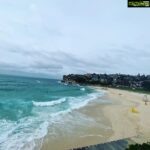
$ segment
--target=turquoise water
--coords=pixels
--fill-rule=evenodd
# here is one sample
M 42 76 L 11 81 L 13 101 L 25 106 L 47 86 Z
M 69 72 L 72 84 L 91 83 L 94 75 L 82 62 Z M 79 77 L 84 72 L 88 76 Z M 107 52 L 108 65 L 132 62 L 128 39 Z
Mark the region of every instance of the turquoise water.
M 72 111 L 73 109 L 77 109 L 87 104 L 91 100 L 95 98 L 97 93 L 94 93 L 95 91 L 87 87 L 75 86 L 61 84 L 60 81 L 56 80 L 49 79 L 31 78 L 8 76 L 0 75 L 0 150 L 11 150 L 34 149 L 35 141 L 42 138 L 47 134 L 49 125 L 53 122 L 58 115 Z M 26 149 L 26 144 L 28 146 Z

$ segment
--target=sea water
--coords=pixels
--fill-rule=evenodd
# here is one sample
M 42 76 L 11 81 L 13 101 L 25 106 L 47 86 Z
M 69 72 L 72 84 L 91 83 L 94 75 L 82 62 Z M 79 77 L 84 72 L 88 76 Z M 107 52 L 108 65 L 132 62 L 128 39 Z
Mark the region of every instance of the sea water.
M 33 78 L 10 76 L 4 75 L 0 75 L 0 150 L 25 150 L 23 149 L 31 150 L 35 148 L 36 142 L 34 141 L 43 139 L 47 134 L 49 125 L 54 121 L 57 116 L 61 117 L 61 114 L 67 113 L 73 110 L 84 106 L 90 101 L 94 99 L 101 94 L 87 87 L 83 87 L 79 85 L 73 85 L 61 84 L 59 80 L 49 79 Z

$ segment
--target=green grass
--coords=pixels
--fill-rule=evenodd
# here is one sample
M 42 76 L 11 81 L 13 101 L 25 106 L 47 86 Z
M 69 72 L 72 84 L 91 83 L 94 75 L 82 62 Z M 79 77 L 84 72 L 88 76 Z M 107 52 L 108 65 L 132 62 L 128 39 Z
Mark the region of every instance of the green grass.
M 150 150 L 150 143 L 145 143 L 141 144 L 138 144 L 130 145 L 129 148 L 125 149 L 128 150 Z

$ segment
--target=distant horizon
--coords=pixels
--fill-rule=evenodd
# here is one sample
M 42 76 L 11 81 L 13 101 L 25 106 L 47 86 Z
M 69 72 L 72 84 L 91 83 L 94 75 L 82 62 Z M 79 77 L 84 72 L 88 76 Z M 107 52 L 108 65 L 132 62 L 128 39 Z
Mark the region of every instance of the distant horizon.
M 20 77 L 29 78 L 33 78 L 37 79 L 35 78 L 40 79 L 49 79 L 58 80 L 62 80 L 64 75 L 74 74 L 72 73 L 62 75 L 62 77 L 61 78 L 57 78 L 53 77 L 52 79 L 52 77 L 44 76 L 45 77 L 41 76 L 35 75 L 37 76 L 33 75 L 28 75 L 14 74 L 6 74 L 0 73 L 0 76 L 9 76 Z M 91 73 L 79 74 L 78 75 L 93 74 L 108 74 L 106 75 L 116 74 L 127 75 L 136 76 L 140 73 L 136 74 L 131 74 L 117 73 L 109 73 L 111 74 L 105 73 L 93 73 L 95 72 Z M 145 75 L 145 76 L 149 76 L 150 74 L 140 74 L 140 76 Z
M 48 79 L 61 80 L 58 78 L 45 77 L 39 76 L 26 75 L 22 75 L 18 74 L 19 75 L 15 74 L 4 74 L 0 73 L 0 76 L 9 76 L 13 77 L 11 76 L 16 77 L 30 78 L 34 78 L 37 79 L 35 78 L 40 79 Z

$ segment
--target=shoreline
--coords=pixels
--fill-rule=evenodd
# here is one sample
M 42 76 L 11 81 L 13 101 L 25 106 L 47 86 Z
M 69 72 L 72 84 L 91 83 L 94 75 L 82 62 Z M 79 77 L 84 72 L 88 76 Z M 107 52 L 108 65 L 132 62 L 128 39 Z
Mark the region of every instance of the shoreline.
M 103 143 L 112 141 L 125 138 L 131 138 L 134 142 L 141 143 L 145 142 L 150 141 L 150 119 L 148 115 L 145 114 L 150 113 L 150 104 L 145 106 L 142 98 L 145 94 L 131 92 L 129 91 L 115 89 L 107 88 L 104 96 L 98 98 L 90 102 L 82 108 L 73 111 L 65 116 L 63 118 L 67 120 L 62 123 L 66 124 L 66 129 L 60 124 L 55 128 L 58 128 L 58 135 L 53 138 L 53 135 L 49 135 L 44 139 L 44 143 L 41 150 L 48 150 L 51 146 L 54 149 L 62 150 L 69 149 L 86 146 L 90 145 Z M 135 107 L 140 113 L 133 113 L 130 111 L 131 107 Z M 107 103 L 99 103 L 102 99 L 110 101 Z M 105 90 L 101 87 L 91 87 L 99 90 Z M 71 132 L 69 131 L 72 127 Z M 147 97 L 150 98 L 150 95 Z M 65 118 L 69 118 L 68 120 Z

